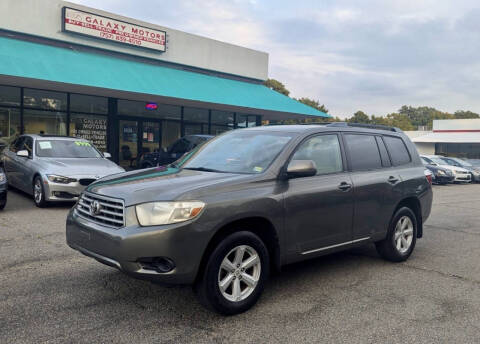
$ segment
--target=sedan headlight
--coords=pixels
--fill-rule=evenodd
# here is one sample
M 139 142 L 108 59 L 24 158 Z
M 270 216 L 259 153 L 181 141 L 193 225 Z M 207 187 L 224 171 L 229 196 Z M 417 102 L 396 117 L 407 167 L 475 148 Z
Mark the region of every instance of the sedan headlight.
M 4 173 L 0 173 L 0 183 L 2 183 L 6 181 L 6 177 Z
M 77 180 L 75 179 L 63 176 L 55 175 L 47 175 L 48 180 L 55 183 L 67 184 L 72 182 L 76 182 Z
M 164 225 L 186 221 L 197 217 L 201 212 L 205 206 L 205 203 L 198 201 L 181 201 L 179 202 L 154 202 L 141 204 L 136 206 L 136 212 L 138 220 L 141 226 L 145 226 Z
M 437 170 L 436 174 L 440 176 L 443 176 L 447 174 L 445 172 L 441 170 Z

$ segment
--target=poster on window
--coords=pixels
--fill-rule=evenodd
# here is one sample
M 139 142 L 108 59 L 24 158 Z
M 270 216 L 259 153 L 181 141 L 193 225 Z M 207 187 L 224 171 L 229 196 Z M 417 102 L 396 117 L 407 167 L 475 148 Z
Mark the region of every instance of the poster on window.
M 107 119 L 97 117 L 93 118 L 72 116 L 72 122 L 74 125 L 71 135 L 75 137 L 83 138 L 90 141 L 94 144 L 96 148 L 103 152 L 107 151 L 107 144 L 106 140 L 107 134 Z

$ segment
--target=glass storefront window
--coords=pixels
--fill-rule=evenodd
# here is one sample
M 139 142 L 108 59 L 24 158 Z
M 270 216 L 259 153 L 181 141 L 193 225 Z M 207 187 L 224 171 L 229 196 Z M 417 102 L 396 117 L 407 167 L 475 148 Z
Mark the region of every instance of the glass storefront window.
M 181 134 L 181 129 L 180 122 L 172 121 L 166 121 L 162 122 L 162 145 L 161 147 L 165 149 L 169 147 L 173 142 L 180 138 Z
M 211 120 L 212 124 L 231 126 L 233 129 L 234 118 L 234 114 L 233 112 L 229 112 L 214 110 L 212 110 L 211 116 Z
M 0 105 L 13 106 L 20 106 L 21 98 L 21 89 L 17 87 L 4 86 L 0 86 Z
M 80 114 L 71 114 L 70 119 L 70 136 L 72 136 L 86 139 L 90 141 L 102 152 L 107 152 L 107 116 L 100 116 Z
M 224 132 L 228 131 L 232 129 L 231 127 L 223 126 L 212 125 L 211 128 L 211 135 L 218 135 Z
M 194 123 L 185 123 L 184 127 L 185 129 L 185 135 L 195 135 L 208 134 L 208 124 Z
M 0 154 L 4 148 L 10 144 L 21 132 L 20 123 L 20 109 L 4 108 L 0 108 Z
M 56 112 L 24 109 L 24 130 L 26 134 L 39 134 L 62 135 L 67 135 L 67 117 L 66 113 L 60 112 Z
M 242 114 L 238 114 L 237 117 L 237 127 L 240 128 L 254 127 L 257 126 L 257 115 L 250 115 Z
M 181 116 L 181 107 L 179 106 L 161 104 L 157 104 L 157 109 L 149 110 L 146 108 L 147 102 L 124 100 L 118 99 L 118 114 L 121 115 L 135 116 L 152 118 L 165 119 L 175 119 L 180 120 Z
M 188 107 L 184 107 L 184 116 L 183 118 L 185 122 L 191 122 L 208 123 L 209 117 L 209 111 L 206 109 L 194 108 Z
M 24 106 L 37 108 L 54 110 L 65 111 L 67 110 L 67 94 L 65 93 L 34 89 L 30 89 L 24 88 Z
M 108 98 L 102 97 L 93 96 L 77 94 L 70 94 L 70 111 L 75 112 L 80 112 L 96 114 L 108 114 Z

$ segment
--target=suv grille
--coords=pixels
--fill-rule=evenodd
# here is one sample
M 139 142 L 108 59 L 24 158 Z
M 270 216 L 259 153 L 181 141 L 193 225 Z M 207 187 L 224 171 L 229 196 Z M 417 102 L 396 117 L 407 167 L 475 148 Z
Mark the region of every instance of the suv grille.
M 124 205 L 122 200 L 88 193 L 83 193 L 80 198 L 76 206 L 76 208 L 78 215 L 91 221 L 106 226 L 116 228 L 120 228 L 124 226 Z

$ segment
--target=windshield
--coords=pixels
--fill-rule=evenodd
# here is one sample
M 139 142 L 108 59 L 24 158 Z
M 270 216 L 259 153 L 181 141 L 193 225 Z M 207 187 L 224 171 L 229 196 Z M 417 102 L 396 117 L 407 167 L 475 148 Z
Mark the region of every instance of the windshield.
M 431 158 L 430 159 L 430 160 L 439 165 L 450 165 L 450 164 L 440 158 L 433 157 Z
M 292 138 L 291 134 L 279 132 L 245 131 L 240 130 L 225 134 L 205 144 L 182 168 L 193 169 L 209 171 L 235 173 L 244 173 L 253 174 L 260 173 L 266 170 L 285 146 Z
M 64 158 L 101 158 L 102 156 L 89 142 L 83 141 L 61 140 L 36 140 L 36 155 L 39 157 Z
M 472 167 L 473 165 L 466 161 L 458 158 L 450 158 L 460 164 L 462 166 Z

